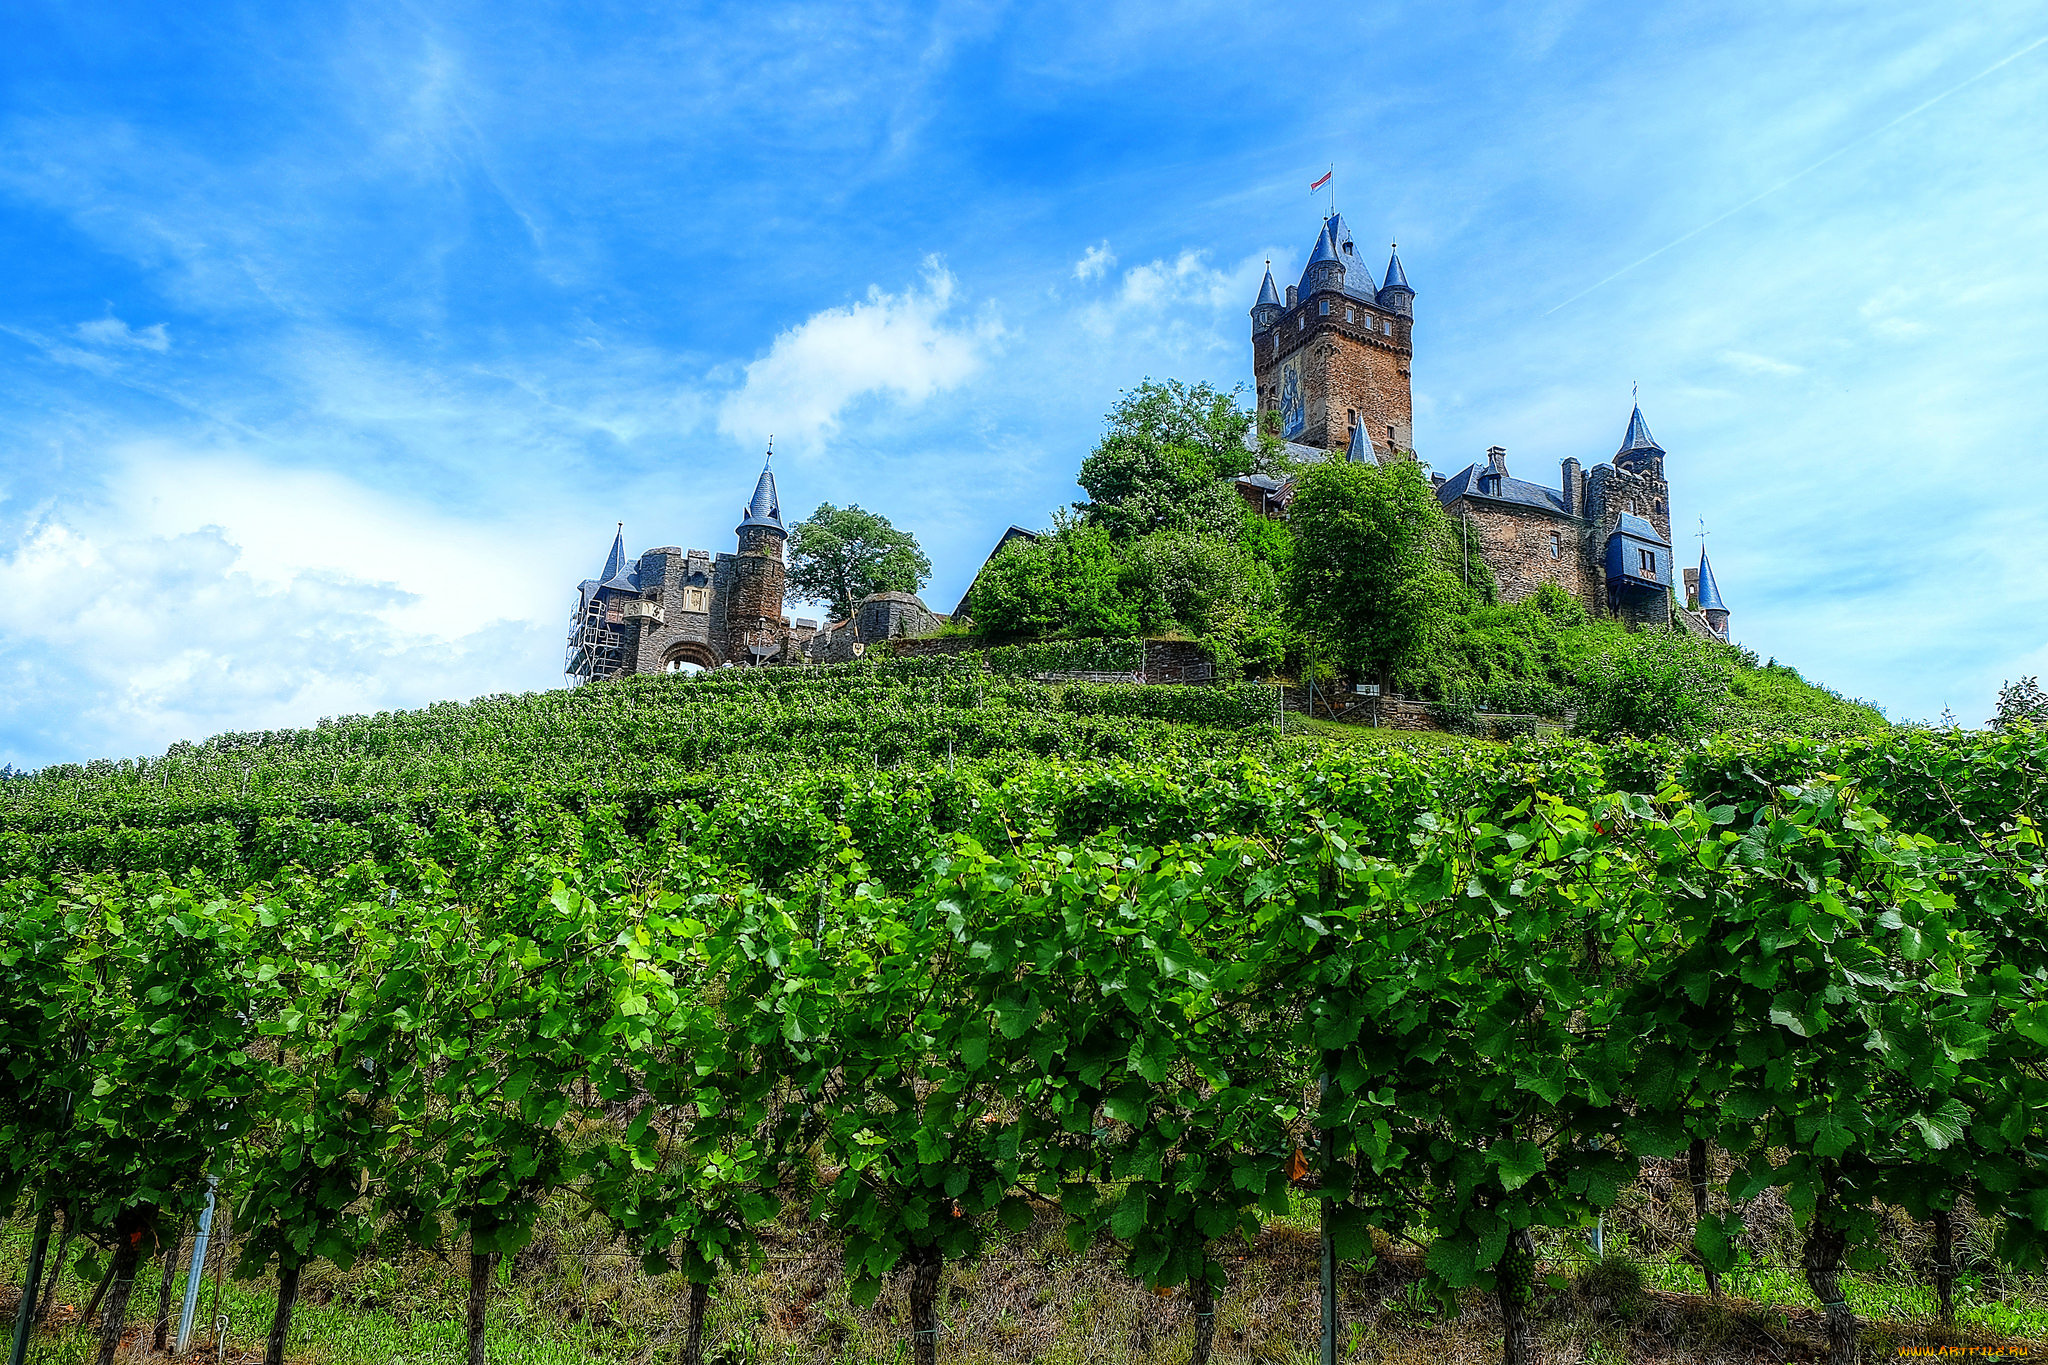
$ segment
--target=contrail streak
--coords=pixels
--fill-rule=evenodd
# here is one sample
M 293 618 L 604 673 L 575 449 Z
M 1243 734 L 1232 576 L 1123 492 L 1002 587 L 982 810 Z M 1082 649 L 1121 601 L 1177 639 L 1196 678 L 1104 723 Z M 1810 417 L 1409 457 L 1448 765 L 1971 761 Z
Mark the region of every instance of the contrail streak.
M 1841 147 L 1741 203 L 1680 236 L 1595 283 L 1545 312 L 1546 317 L 1574 303 L 1600 288 L 1776 193 L 1868 141 L 1886 132 L 1972 84 L 2048 43 L 2048 35 L 2044 35 L 1971 76 L 1931 97 L 1886 123 L 1852 140 Z

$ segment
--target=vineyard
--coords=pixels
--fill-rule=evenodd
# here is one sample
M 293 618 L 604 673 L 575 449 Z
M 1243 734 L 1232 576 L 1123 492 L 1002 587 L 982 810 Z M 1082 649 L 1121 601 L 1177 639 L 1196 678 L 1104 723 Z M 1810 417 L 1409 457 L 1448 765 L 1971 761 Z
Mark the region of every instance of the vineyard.
M 964 657 L 607 684 L 183 745 L 158 758 L 50 770 L 0 787 L 0 1204 L 105 1254 L 97 1358 L 112 1362 L 143 1266 L 174 1249 L 216 1183 L 236 1276 L 277 1286 L 266 1360 L 282 1363 L 303 1278 L 412 1245 L 467 1267 L 467 1358 L 480 1362 L 499 1267 L 565 1197 L 605 1222 L 647 1273 L 691 1285 L 679 1361 L 711 1360 L 707 1309 L 792 1209 L 832 1230 L 854 1304 L 903 1283 L 911 1359 L 945 1357 L 942 1284 L 1022 1229 L 1056 1219 L 1073 1248 L 1113 1246 L 1133 1286 L 1186 1298 L 1194 1360 L 1209 1359 L 1234 1249 L 1305 1213 L 1338 1267 L 1412 1256 L 1421 1298 L 1448 1306 L 1487 1295 L 1511 1365 L 1537 1357 L 1536 1309 L 1556 1269 L 1539 1252 L 1593 1228 L 1651 1164 L 1689 1170 L 1690 1252 L 1712 1293 L 1755 1254 L 1744 1212 L 1770 1193 L 1799 1221 L 1799 1273 L 1837 1365 L 1859 1350 L 1843 1277 L 1869 1265 L 1887 1216 L 1927 1224 L 1942 1317 L 1954 1304 L 1953 1226 L 1966 1213 L 2014 1274 L 2048 1261 L 2048 734 L 1905 731 L 1833 741 L 1359 748 L 1277 726 L 1272 689 L 1040 685 Z M 1333 1346 L 1345 1332 L 1329 1280 L 1319 1296 Z

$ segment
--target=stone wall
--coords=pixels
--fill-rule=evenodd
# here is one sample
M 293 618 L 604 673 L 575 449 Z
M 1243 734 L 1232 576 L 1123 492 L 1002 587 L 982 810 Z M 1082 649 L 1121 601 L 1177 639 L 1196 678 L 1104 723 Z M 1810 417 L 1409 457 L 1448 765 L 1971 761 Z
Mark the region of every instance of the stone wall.
M 1537 508 L 1485 499 L 1458 498 L 1448 509 L 1454 537 L 1462 537 L 1469 528 L 1471 552 L 1491 569 L 1504 601 L 1519 601 L 1533 594 L 1544 582 L 1554 583 L 1586 604 L 1589 613 L 1604 614 L 1604 584 L 1589 583 L 1591 555 L 1583 523 Z

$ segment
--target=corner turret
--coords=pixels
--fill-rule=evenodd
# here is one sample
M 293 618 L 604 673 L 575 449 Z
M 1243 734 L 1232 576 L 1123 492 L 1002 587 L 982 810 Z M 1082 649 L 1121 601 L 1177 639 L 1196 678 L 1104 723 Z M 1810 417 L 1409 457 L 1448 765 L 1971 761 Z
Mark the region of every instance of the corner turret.
M 1697 607 L 1712 630 L 1723 640 L 1728 639 L 1730 614 L 1721 595 L 1703 544 L 1697 575 Z
M 1638 405 L 1634 406 L 1623 441 L 1614 458 L 1615 467 L 1634 473 L 1644 473 L 1662 479 L 1662 461 L 1666 453 L 1654 440 Z
M 1345 266 L 1331 231 L 1334 219 L 1326 221 L 1302 275 L 1299 290 L 1303 297 L 1319 292 L 1338 291 L 1342 289 L 1345 276 Z
M 1392 250 L 1384 282 L 1378 292 L 1377 299 L 1381 308 L 1400 317 L 1412 319 L 1413 314 L 1412 306 L 1415 292 L 1410 286 L 1398 256 L 1397 244 Z
M 1259 293 L 1251 312 L 1254 333 L 1269 330 L 1279 319 L 1284 309 L 1270 269 L 1270 259 L 1266 264 L 1266 269 Z

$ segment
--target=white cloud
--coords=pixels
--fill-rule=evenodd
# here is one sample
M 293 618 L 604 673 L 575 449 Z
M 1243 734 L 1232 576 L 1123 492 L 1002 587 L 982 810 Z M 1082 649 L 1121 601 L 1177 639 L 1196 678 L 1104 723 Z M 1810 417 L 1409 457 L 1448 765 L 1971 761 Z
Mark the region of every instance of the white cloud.
M 1145 336 L 1167 339 L 1172 350 L 1197 343 L 1195 333 L 1212 345 L 1217 339 L 1213 333 L 1223 311 L 1248 308 L 1257 290 L 1263 258 L 1255 254 L 1229 270 L 1210 267 L 1205 252 L 1185 251 L 1171 261 L 1161 258 L 1127 269 L 1113 298 L 1084 306 L 1079 315 L 1082 327 L 1099 338 Z
M 1774 359 L 1763 355 L 1737 350 L 1726 350 L 1720 353 L 1720 359 L 1729 366 L 1746 374 L 1765 374 L 1781 376 L 1790 376 L 1804 373 L 1804 366 Z
M 718 421 L 722 431 L 754 442 L 771 435 L 797 446 L 813 444 L 836 432 L 843 410 L 869 394 L 886 394 L 909 406 L 963 383 L 978 370 L 987 351 L 1003 334 L 992 317 L 962 324 L 951 321 L 955 281 L 936 256 L 926 258 L 924 283 L 891 295 L 872 285 L 865 300 L 843 307 L 824 310 L 778 336 L 767 355 L 747 365 L 745 384 L 726 401 Z
M 46 751 L 7 754 L 17 764 L 82 753 L 149 750 L 222 730 L 311 723 L 321 715 L 374 710 L 502 689 L 509 676 L 528 686 L 552 683 L 553 607 L 566 608 L 565 584 L 548 540 L 521 527 L 455 521 L 328 474 L 269 469 L 243 458 L 139 446 L 117 453 L 110 501 L 50 511 L 29 525 L 0 562 L 0 672 L 9 678 L 0 718 L 33 726 Z
M 132 329 L 124 320 L 111 316 L 79 324 L 72 330 L 80 339 L 95 345 L 110 347 L 122 346 L 141 348 L 161 353 L 168 350 L 170 345 L 166 324 L 160 322 L 141 329 Z
M 1073 273 L 1075 279 L 1085 282 L 1100 278 L 1116 265 L 1117 258 L 1105 239 L 1099 244 L 1088 247 L 1083 256 L 1074 266 Z

